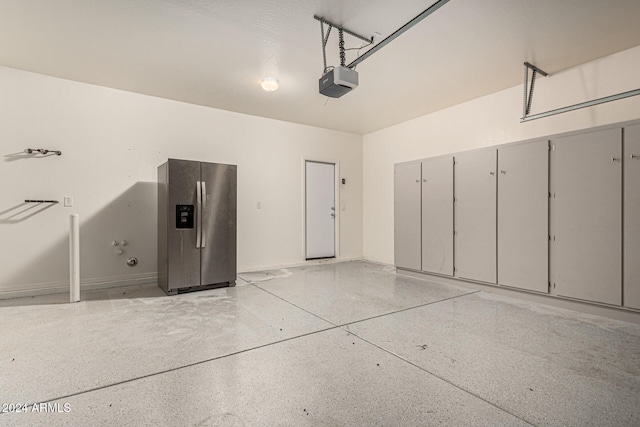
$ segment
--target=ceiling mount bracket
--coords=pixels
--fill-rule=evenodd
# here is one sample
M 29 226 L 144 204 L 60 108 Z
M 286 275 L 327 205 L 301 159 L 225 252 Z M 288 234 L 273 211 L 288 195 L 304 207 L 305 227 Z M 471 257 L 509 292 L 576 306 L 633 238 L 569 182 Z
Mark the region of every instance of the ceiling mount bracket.
M 323 70 L 323 74 L 325 73 L 327 69 L 326 50 L 326 46 L 331 30 L 334 27 L 330 26 L 329 27 L 327 32 L 325 36 L 324 29 L 324 25 L 322 21 L 321 24 L 321 28 L 322 44 L 323 62 L 324 66 Z
M 550 75 L 527 62 L 525 62 L 523 105 L 523 115 L 521 119 L 521 123 L 571 111 L 579 109 L 593 106 L 634 96 L 640 95 L 640 89 L 637 89 L 600 98 L 540 113 L 530 115 L 533 94 L 536 76 L 538 73 L 546 77 Z M 533 71 L 530 88 L 528 84 L 528 72 L 530 68 Z
M 535 80 L 538 73 L 545 77 L 549 77 L 549 74 L 528 62 L 524 62 L 524 82 L 523 105 L 523 120 L 529 115 L 531 108 L 535 84 Z M 532 74 L 530 87 L 529 88 L 528 80 L 529 70 L 532 70 Z
M 314 15 L 314 19 L 320 21 L 322 42 L 323 64 L 324 62 L 323 74 L 327 72 L 326 51 L 326 47 L 330 33 L 332 28 L 336 28 L 339 32 L 339 45 L 341 66 L 345 66 L 345 61 L 344 34 L 350 35 L 370 44 L 373 44 L 373 37 L 367 38 L 345 28 L 339 25 L 333 23 L 321 17 Z M 326 24 L 328 27 L 326 34 L 324 29 Z M 348 68 L 353 68 L 350 64 Z

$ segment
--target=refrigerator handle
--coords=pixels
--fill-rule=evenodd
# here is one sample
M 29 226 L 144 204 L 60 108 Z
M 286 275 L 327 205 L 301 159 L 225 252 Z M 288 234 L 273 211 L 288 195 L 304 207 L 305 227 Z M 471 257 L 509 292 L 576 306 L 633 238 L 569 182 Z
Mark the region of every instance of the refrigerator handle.
M 201 230 L 202 208 L 201 183 L 201 182 L 197 180 L 196 185 L 196 194 L 197 198 L 196 211 L 196 248 L 201 248 Z
M 201 205 L 202 205 L 201 210 L 202 215 L 203 215 L 201 223 L 201 247 L 204 248 L 206 244 L 206 238 L 207 232 L 205 228 L 206 222 L 204 219 L 206 214 L 207 197 L 206 188 L 206 182 L 202 180 L 201 185 L 202 200 Z

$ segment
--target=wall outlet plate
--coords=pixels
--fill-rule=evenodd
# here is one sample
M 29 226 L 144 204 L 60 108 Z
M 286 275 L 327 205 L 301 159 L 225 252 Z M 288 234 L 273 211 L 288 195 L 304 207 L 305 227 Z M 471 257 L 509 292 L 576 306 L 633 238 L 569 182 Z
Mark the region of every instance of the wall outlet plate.
M 73 205 L 73 197 L 64 197 L 64 206 L 67 207 L 72 207 Z

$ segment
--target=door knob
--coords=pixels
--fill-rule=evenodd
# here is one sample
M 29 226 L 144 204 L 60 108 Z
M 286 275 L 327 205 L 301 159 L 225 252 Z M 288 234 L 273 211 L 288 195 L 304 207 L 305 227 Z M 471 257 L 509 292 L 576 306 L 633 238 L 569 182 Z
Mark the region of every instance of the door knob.
M 331 217 L 334 218 L 335 218 L 335 213 L 331 213 Z

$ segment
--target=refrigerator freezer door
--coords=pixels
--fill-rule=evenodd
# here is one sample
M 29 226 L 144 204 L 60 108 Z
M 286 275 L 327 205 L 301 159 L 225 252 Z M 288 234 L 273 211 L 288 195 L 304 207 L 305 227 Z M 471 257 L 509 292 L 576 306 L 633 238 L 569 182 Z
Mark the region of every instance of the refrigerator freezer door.
M 220 164 L 201 163 L 201 177 L 203 192 L 203 209 L 201 261 L 201 285 L 209 285 L 227 283 L 234 284 L 236 279 L 236 240 L 237 166 Z
M 200 179 L 200 162 L 169 159 L 168 164 L 168 216 L 167 226 L 168 278 L 168 291 L 200 285 L 200 250 L 196 247 L 197 239 L 197 232 L 201 218 L 196 214 L 194 220 L 189 218 L 197 208 L 197 199 L 196 184 Z

